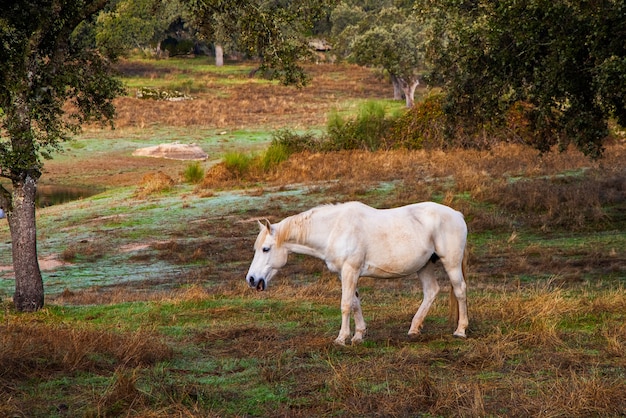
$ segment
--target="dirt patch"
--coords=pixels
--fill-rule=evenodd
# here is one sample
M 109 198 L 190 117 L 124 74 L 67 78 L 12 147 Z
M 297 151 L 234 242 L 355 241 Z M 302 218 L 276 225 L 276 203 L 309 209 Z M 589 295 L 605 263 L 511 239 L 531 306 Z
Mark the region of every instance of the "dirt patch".
M 69 263 L 63 261 L 58 259 L 56 255 L 52 255 L 39 259 L 39 266 L 41 271 L 47 271 L 54 270 L 60 267 L 68 265 Z M 13 265 L 0 265 L 0 273 L 5 272 L 13 272 Z

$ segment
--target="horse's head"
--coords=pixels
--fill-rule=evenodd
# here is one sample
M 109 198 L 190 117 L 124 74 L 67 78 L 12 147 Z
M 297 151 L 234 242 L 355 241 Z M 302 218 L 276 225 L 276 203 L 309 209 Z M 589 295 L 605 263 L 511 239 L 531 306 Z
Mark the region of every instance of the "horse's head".
M 246 277 L 246 281 L 250 287 L 255 288 L 260 291 L 264 290 L 269 282 L 280 268 L 286 264 L 288 256 L 288 250 L 277 242 L 276 229 L 266 219 L 265 223 L 259 222 L 260 232 L 254 245 L 255 253 L 252 262 Z

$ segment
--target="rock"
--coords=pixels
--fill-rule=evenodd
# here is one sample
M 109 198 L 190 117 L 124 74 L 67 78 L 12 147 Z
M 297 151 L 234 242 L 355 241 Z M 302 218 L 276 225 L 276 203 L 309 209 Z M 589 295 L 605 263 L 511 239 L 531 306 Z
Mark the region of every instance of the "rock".
M 132 156 L 141 156 L 159 158 L 182 160 L 190 160 L 203 161 L 208 158 L 208 154 L 201 149 L 197 144 L 188 144 L 172 143 L 170 144 L 162 144 L 155 146 L 147 147 L 138 149 L 133 152 Z

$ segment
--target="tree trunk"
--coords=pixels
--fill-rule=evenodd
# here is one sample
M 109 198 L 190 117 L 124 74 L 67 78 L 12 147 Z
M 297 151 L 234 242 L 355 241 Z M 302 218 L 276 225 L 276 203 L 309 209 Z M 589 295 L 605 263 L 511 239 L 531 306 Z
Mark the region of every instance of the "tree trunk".
M 393 99 L 396 100 L 402 100 L 405 98 L 403 93 L 403 89 L 402 88 L 401 83 L 398 77 L 392 74 L 390 75 L 393 87 L 394 92 Z
M 403 89 L 406 100 L 406 107 L 409 108 L 413 107 L 414 103 L 414 98 L 415 90 L 419 84 L 419 80 L 420 79 L 416 78 L 403 83 Z
M 394 92 L 397 86 L 403 93 L 404 97 L 406 101 L 406 107 L 409 108 L 413 107 L 414 103 L 414 97 L 415 91 L 419 83 L 419 77 L 409 77 L 408 79 L 400 76 L 392 76 L 392 80 L 394 81 Z
M 223 66 L 224 64 L 223 53 L 223 49 L 222 45 L 218 44 L 215 44 L 215 65 L 219 67 Z
M 18 311 L 33 312 L 44 306 L 44 291 L 42 277 L 38 262 L 36 236 L 35 198 L 37 179 L 27 174 L 23 180 L 13 181 L 12 204 L 11 210 L 7 212 L 7 217 L 11 234 L 13 263 L 15 275 L 15 292 L 13 300 L 15 307 Z

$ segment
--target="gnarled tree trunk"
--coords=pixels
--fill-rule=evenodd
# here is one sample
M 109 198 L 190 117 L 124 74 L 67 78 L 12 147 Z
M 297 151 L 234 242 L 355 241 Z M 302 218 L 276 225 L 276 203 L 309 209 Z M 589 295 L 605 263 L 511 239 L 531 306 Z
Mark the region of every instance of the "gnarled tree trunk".
M 393 97 L 394 100 L 404 100 L 404 93 L 402 88 L 401 83 L 397 76 L 391 74 L 390 78 L 391 78 L 392 83 L 394 92 Z
M 12 202 L 12 208 L 6 213 L 11 233 L 13 264 L 15 275 L 15 292 L 13 300 L 17 311 L 35 311 L 44 306 L 44 291 L 42 277 L 38 262 L 37 252 L 36 233 L 35 199 L 37 179 L 27 174 L 23 180 L 13 181 Z
M 404 98 L 406 102 L 406 107 L 411 108 L 414 104 L 414 97 L 415 91 L 419 83 L 419 77 L 415 76 L 405 77 L 393 74 L 391 74 L 391 79 L 393 84 L 394 90 L 394 99 L 398 100 L 399 99 Z

